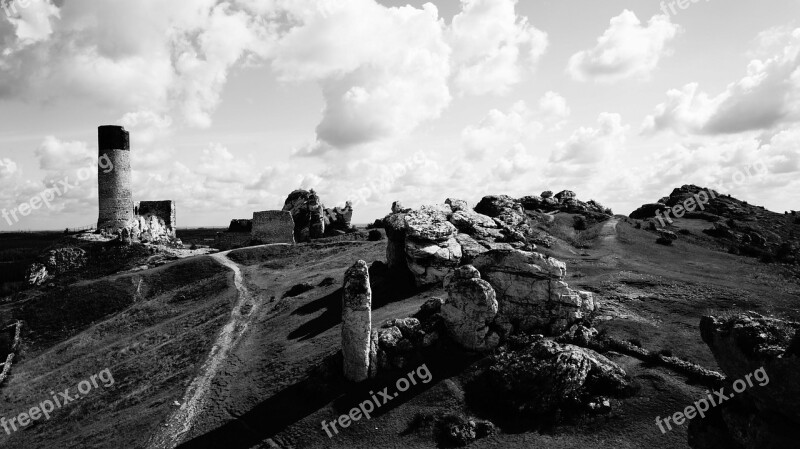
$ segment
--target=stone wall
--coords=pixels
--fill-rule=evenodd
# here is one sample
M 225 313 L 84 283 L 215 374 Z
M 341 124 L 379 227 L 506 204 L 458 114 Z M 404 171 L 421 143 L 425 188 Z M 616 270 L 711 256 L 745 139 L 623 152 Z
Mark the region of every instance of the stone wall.
M 163 221 L 163 225 L 173 238 L 176 236 L 176 209 L 174 201 L 168 200 L 164 201 L 142 201 L 138 203 L 135 208 L 136 215 L 147 218 L 149 216 L 154 216 Z
M 134 206 L 132 197 L 129 136 L 127 131 L 121 126 L 99 126 L 98 131 L 99 158 L 107 158 L 113 168 L 103 168 L 98 166 L 98 187 L 99 211 L 97 229 L 102 230 L 107 229 L 112 233 L 129 225 L 134 217 Z
M 217 232 L 215 239 L 214 248 L 224 251 L 249 245 L 251 238 L 251 232 Z
M 249 235 L 252 231 L 252 219 L 232 219 L 227 232 L 248 233 Z
M 253 216 L 251 239 L 265 244 L 282 243 L 294 244 L 294 223 L 291 211 L 272 211 L 255 212 Z

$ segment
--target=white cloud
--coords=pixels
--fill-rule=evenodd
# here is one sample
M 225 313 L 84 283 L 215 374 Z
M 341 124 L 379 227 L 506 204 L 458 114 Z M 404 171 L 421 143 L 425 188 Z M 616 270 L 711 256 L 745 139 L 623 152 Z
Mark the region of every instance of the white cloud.
M 480 160 L 487 154 L 499 154 L 523 142 L 528 142 L 541 132 L 544 126 L 540 122 L 534 121 L 535 115 L 523 100 L 514 104 L 507 113 L 496 109 L 491 110 L 483 120 L 477 125 L 467 127 L 462 132 L 461 140 L 465 155 L 469 160 Z
M 18 166 L 15 161 L 8 158 L 0 158 L 0 181 L 3 181 L 9 179 L 18 173 Z
M 610 26 L 598 40 L 594 48 L 576 53 L 570 58 L 567 71 L 575 80 L 587 81 L 611 82 L 634 77 L 647 77 L 657 66 L 660 60 L 668 52 L 667 45 L 678 34 L 680 27 L 670 21 L 669 17 L 664 15 L 653 16 L 644 26 L 633 12 L 626 10 L 610 20 Z
M 748 64 L 746 76 L 728 86 L 725 91 L 714 97 L 699 91 L 697 84 L 689 84 L 681 90 L 672 90 L 667 93 L 667 101 L 657 106 L 653 115 L 647 117 L 643 126 L 645 132 L 655 132 L 669 129 L 681 133 L 721 135 L 734 134 L 750 131 L 773 131 L 780 126 L 800 121 L 800 28 L 792 30 L 781 28 L 769 30 L 759 36 L 759 53 L 770 51 L 761 59 L 754 59 Z
M 553 162 L 569 163 L 572 167 L 578 165 L 582 166 L 594 164 L 600 162 L 613 153 L 621 150 L 627 139 L 628 126 L 622 124 L 622 120 L 619 114 L 603 112 L 599 115 L 596 128 L 582 127 L 578 129 L 565 141 L 558 144 L 552 158 Z
M 34 102 L 85 99 L 113 108 L 121 115 L 128 112 L 145 111 L 160 115 L 175 114 L 185 124 L 201 127 L 208 126 L 229 70 L 238 60 L 251 53 L 264 54 L 267 31 L 257 20 L 227 1 L 199 0 L 188 2 L 163 2 L 158 0 L 122 1 L 69 0 L 56 7 L 48 0 L 41 0 L 22 10 L 21 19 L 11 19 L 14 37 L 1 30 L 9 25 L 0 20 L 0 33 L 10 45 L 8 50 L 0 55 L 0 97 L 15 97 Z
M 96 165 L 96 158 L 85 142 L 78 141 L 68 142 L 62 141 L 53 136 L 47 136 L 36 150 L 35 153 L 39 161 L 41 169 L 51 171 L 63 171 Z
M 400 135 L 410 131 L 423 122 L 437 118 L 451 100 L 447 80 L 450 74 L 449 49 L 443 38 L 443 24 L 435 7 L 429 3 L 420 10 L 409 6 L 398 8 L 386 8 L 370 0 L 355 0 L 336 4 L 324 3 L 314 9 L 295 7 L 291 9 L 300 23 L 285 34 L 276 47 L 273 67 L 282 79 L 288 81 L 317 81 L 321 86 L 325 102 L 323 117 L 316 130 L 319 142 L 343 148 Z
M 545 52 L 548 45 L 548 35 L 527 23 L 527 18 L 518 16 L 515 11 L 517 0 L 462 0 L 462 11 L 455 16 L 447 33 L 448 39 L 453 49 L 453 62 L 455 69 L 455 86 L 463 93 L 480 95 L 490 93 L 503 94 L 520 81 L 526 68 L 534 65 Z

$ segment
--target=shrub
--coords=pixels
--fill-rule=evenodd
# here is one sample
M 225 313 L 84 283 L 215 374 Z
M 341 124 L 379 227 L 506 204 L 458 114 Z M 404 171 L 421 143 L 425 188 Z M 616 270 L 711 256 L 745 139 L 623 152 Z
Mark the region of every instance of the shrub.
M 368 238 L 369 241 L 379 241 L 383 239 L 383 235 L 380 231 L 376 229 L 373 229 L 369 231 Z
M 573 228 L 578 231 L 583 231 L 587 229 L 587 224 L 585 218 L 581 216 L 578 216 L 574 217 L 574 223 Z

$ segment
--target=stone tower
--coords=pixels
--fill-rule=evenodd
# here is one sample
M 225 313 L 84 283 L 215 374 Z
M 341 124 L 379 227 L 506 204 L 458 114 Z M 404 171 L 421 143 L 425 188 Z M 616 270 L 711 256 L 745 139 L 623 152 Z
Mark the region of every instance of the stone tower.
M 99 126 L 98 131 L 99 158 L 103 158 L 104 155 L 111 164 L 105 163 L 106 168 L 98 166 L 98 187 L 99 205 L 98 230 L 108 229 L 112 232 L 130 225 L 134 217 L 134 204 L 132 196 L 129 134 L 122 126 Z

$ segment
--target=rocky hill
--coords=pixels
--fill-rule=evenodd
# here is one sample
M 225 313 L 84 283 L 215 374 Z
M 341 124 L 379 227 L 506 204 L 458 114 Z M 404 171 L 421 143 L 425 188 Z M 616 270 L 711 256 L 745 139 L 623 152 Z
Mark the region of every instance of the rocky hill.
M 725 248 L 731 253 L 757 257 L 763 261 L 796 264 L 800 262 L 800 216 L 796 211 L 777 213 L 727 195 L 721 195 L 711 189 L 692 185 L 685 185 L 673 190 L 671 194 L 653 203 L 645 204 L 630 214 L 630 218 L 644 221 L 650 229 L 687 230 L 700 226 L 703 233 L 713 238 L 716 244 Z

